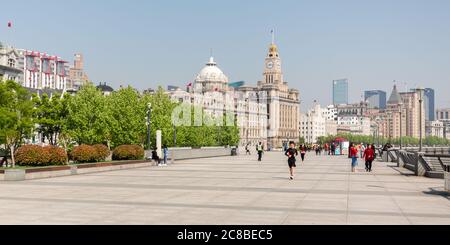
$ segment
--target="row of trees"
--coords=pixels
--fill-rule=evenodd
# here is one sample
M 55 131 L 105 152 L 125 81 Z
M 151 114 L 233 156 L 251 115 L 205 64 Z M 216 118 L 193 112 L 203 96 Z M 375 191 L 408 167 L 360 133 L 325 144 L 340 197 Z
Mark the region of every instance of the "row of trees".
M 337 138 L 344 138 L 351 142 L 366 143 L 377 143 L 383 145 L 388 143 L 396 145 L 400 145 L 400 138 L 391 139 L 383 137 L 377 137 L 360 135 L 344 134 L 337 134 L 339 135 L 334 135 L 319 137 L 317 143 L 322 144 L 328 143 L 333 141 Z M 450 145 L 450 141 L 448 139 L 431 136 L 423 138 L 423 144 L 429 146 L 446 145 Z M 403 145 L 419 145 L 419 139 L 412 137 L 406 137 L 406 136 L 401 139 Z
M 25 139 L 31 139 L 35 132 L 39 132 L 52 145 L 60 145 L 67 150 L 76 145 L 86 144 L 90 145 L 99 144 L 106 144 L 110 149 L 122 145 L 129 145 L 134 144 L 146 146 L 147 126 L 147 104 L 152 103 L 151 124 L 151 145 L 155 146 L 156 130 L 162 130 L 162 143 L 168 146 L 174 146 L 174 135 L 176 132 L 176 145 L 183 147 L 219 146 L 228 145 L 236 145 L 239 140 L 239 130 L 237 126 L 231 126 L 205 125 L 196 127 L 187 126 L 173 127 L 172 122 L 172 110 L 180 104 L 172 101 L 161 87 L 155 94 L 141 94 L 135 89 L 130 87 L 122 88 L 108 96 L 103 96 L 102 92 L 92 85 L 84 86 L 74 97 L 68 94 L 60 95 L 53 95 L 50 99 L 47 94 L 38 95 L 32 95 L 25 89 L 13 81 L 0 81 L 0 145 L 4 144 L 9 149 L 14 165 L 14 153 L 17 147 L 25 143 Z M 205 112 L 203 117 L 209 117 Z

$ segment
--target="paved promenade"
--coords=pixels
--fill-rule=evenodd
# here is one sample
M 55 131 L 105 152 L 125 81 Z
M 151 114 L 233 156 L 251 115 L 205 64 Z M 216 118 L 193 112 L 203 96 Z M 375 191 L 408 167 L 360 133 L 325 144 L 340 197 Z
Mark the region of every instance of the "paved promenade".
M 21 182 L 0 182 L 0 224 L 204 224 L 411 224 L 450 224 L 450 197 L 443 192 L 443 180 L 412 176 L 409 171 L 395 168 L 394 164 L 375 162 L 373 173 L 365 173 L 360 162 L 359 173 L 349 173 L 350 169 L 349 159 L 345 157 L 316 156 L 310 153 L 305 164 L 299 165 L 297 178 L 293 181 L 288 180 L 288 172 L 286 160 L 281 153 L 266 153 L 261 164 L 257 162 L 255 156 L 242 156 L 183 161 L 167 167 L 154 167 Z

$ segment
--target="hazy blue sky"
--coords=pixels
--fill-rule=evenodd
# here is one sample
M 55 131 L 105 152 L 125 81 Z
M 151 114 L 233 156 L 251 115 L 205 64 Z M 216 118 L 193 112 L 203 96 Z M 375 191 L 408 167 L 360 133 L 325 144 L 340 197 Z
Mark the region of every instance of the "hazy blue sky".
M 140 89 L 170 84 L 181 85 L 191 82 L 208 59 L 211 47 L 219 65 L 232 81 L 244 81 L 253 84 L 262 79 L 263 63 L 270 40 L 270 28 L 275 27 L 286 80 L 301 91 L 302 100 L 308 107 L 315 98 L 323 104 L 331 103 L 331 83 L 333 79 L 346 78 L 350 80 L 350 101 L 359 101 L 364 89 L 383 89 L 390 93 L 394 80 L 407 82 L 409 87 L 421 85 L 437 89 L 437 105 L 450 107 L 450 0 L 302 0 L 229 0 L 225 1 L 183 0 L 129 0 L 125 1 L 95 0 L 0 0 L 0 40 L 11 43 L 16 47 L 48 52 L 72 60 L 73 54 L 80 51 L 84 54 L 87 73 L 94 82 L 109 82 L 116 88 L 121 84 L 129 84 Z M 14 22 L 14 29 L 8 30 L 5 24 L 10 20 Z M 400 84 L 402 89 L 407 86 Z

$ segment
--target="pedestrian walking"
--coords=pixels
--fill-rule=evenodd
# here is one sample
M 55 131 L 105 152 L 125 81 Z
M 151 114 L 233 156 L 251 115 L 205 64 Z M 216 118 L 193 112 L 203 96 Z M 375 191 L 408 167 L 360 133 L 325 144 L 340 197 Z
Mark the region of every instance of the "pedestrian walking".
M 300 147 L 301 157 L 302 162 L 306 161 L 305 160 L 306 150 L 307 150 L 305 145 L 301 145 Z
M 361 143 L 360 152 L 360 157 L 363 158 L 364 158 L 363 155 L 364 157 L 364 153 L 367 147 L 366 147 L 364 143 Z
M 167 162 L 169 151 L 166 145 L 164 145 L 163 148 L 163 160 L 164 166 L 167 166 Z
M 246 155 L 251 155 L 250 149 L 249 146 L 251 144 L 247 144 L 245 148 L 246 152 Z
M 350 154 L 351 160 L 352 172 L 356 172 L 356 168 L 358 164 L 358 151 L 355 145 L 352 143 L 350 147 Z
M 256 149 L 258 153 L 258 161 L 260 162 L 262 161 L 262 157 L 264 150 L 264 146 L 263 148 L 262 142 L 259 142 L 256 148 Z
M 366 173 L 367 172 L 371 172 L 372 170 L 372 164 L 375 158 L 375 153 L 373 148 L 370 144 L 365 151 L 363 156 L 365 160 Z
M 295 149 L 295 144 L 294 142 L 290 142 L 289 144 L 289 148 L 286 150 L 285 154 L 288 158 L 288 164 L 289 168 L 290 180 L 293 180 L 295 176 L 296 160 L 296 156 L 298 156 L 298 152 L 296 148 Z
M 336 153 L 336 147 L 335 143 L 332 143 L 330 148 L 331 152 L 331 156 L 332 154 L 334 156 Z

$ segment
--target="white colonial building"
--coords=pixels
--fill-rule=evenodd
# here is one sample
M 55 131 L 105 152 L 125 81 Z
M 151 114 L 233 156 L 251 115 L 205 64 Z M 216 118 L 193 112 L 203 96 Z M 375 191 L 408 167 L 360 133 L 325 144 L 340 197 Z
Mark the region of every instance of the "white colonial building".
M 171 90 L 167 92 L 173 100 L 182 103 L 186 103 L 203 108 L 203 110 L 214 118 L 225 117 L 227 113 L 231 113 L 235 117 L 235 122 L 240 129 L 240 145 L 244 146 L 248 144 L 255 145 L 259 142 L 267 143 L 267 106 L 265 100 L 265 95 L 256 89 L 256 87 L 243 86 L 237 89 L 229 86 L 228 78 L 218 66 L 212 56 L 206 65 L 198 74 L 195 79 L 194 84 L 186 91 L 179 88 Z
M 371 130 L 371 120 L 369 117 L 354 115 L 339 115 L 338 118 L 337 125 L 337 129 L 338 133 L 349 133 L 357 135 L 367 135 L 365 136 L 371 135 L 372 131 Z
M 305 113 L 301 113 L 300 128 L 300 137 L 304 137 L 305 143 L 312 144 L 317 143 L 318 138 L 328 135 L 326 129 L 327 124 L 327 120 L 324 112 L 327 110 L 322 108 L 317 104 L 311 109 Z
M 18 64 L 19 54 L 16 49 L 15 49 L 4 44 L 0 42 L 0 80 L 12 80 L 18 82 L 20 74 L 22 73 L 22 70 L 18 68 Z
M 443 138 L 445 137 L 445 125 L 443 121 L 435 120 L 437 121 L 426 121 L 426 136 L 436 137 Z

